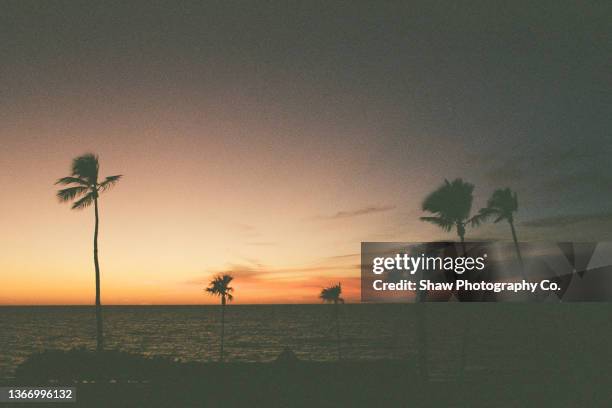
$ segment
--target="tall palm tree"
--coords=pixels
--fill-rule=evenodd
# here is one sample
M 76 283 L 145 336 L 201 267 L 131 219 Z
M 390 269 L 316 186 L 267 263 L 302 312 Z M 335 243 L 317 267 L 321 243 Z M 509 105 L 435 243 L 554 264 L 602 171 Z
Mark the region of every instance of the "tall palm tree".
M 103 324 L 102 317 L 100 293 L 100 269 L 98 255 L 99 213 L 98 199 L 100 194 L 112 187 L 121 179 L 122 175 L 110 176 L 101 181 L 99 178 L 99 163 L 98 156 L 90 153 L 74 158 L 71 170 L 71 176 L 60 178 L 55 184 L 71 186 L 57 191 L 57 196 L 60 202 L 66 202 L 75 201 L 72 205 L 72 210 L 81 210 L 94 204 L 94 210 L 95 220 L 93 250 L 94 259 L 96 292 L 95 295 L 95 302 L 97 337 L 97 351 L 102 351 L 104 347 Z
M 513 191 L 509 188 L 495 190 L 487 202 L 487 206 L 479 211 L 479 216 L 482 221 L 495 217 L 493 222 L 497 223 L 503 220 L 507 221 L 510 226 L 515 249 L 524 275 L 524 268 L 523 261 L 514 224 L 514 214 L 518 209 L 518 200 L 517 193 Z
M 233 297 L 232 293 L 234 289 L 228 285 L 233 280 L 233 276 L 225 273 L 214 278 L 209 284 L 205 291 L 214 296 L 219 296 L 221 299 L 221 332 L 220 355 L 220 361 L 223 362 L 224 358 L 224 323 L 225 308 L 227 301 L 232 301 Z
M 421 220 L 435 224 L 447 232 L 455 228 L 460 239 L 464 255 L 466 255 L 465 239 L 466 227 L 469 225 L 473 227 L 478 226 L 481 219 L 478 215 L 474 217 L 470 217 L 471 208 L 472 206 L 474 185 L 459 178 L 450 182 L 445 179 L 444 184 L 429 194 L 422 203 L 422 210 L 434 214 L 434 216 L 420 217 Z
M 422 210 L 434 214 L 434 216 L 424 217 L 420 220 L 432 223 L 441 227 L 444 231 L 448 232 L 455 228 L 460 240 L 464 257 L 467 255 L 465 240 L 466 226 L 477 227 L 480 223 L 482 218 L 478 215 L 470 217 L 473 200 L 473 195 L 474 185 L 458 178 L 450 182 L 445 179 L 444 184 L 429 194 L 422 203 Z M 467 358 L 467 346 L 468 342 L 470 325 L 472 319 L 469 309 L 465 309 L 459 364 L 460 373 L 464 376 Z
M 339 282 L 337 285 L 333 285 L 322 289 L 319 296 L 325 303 L 334 303 L 334 315 L 336 326 L 337 346 L 338 360 L 341 360 L 341 350 L 340 331 L 339 310 L 338 306 L 340 303 L 344 303 L 344 299 L 340 297 L 342 290 L 341 285 Z

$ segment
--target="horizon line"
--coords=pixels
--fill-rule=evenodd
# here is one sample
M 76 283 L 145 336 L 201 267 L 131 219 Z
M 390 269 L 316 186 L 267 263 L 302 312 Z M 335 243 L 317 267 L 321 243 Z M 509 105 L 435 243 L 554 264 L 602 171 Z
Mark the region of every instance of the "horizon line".
M 216 307 L 222 304 L 212 304 L 186 303 L 184 304 L 110 304 L 100 305 L 103 307 L 120 307 L 127 306 L 132 307 L 136 306 L 140 307 L 155 306 L 171 306 L 175 307 L 188 306 L 204 306 L 202 307 L 211 306 Z M 0 307 L 91 307 L 95 308 L 96 306 L 92 304 L 0 304 Z M 314 303 L 245 303 L 231 304 L 231 306 L 264 306 L 287 305 L 326 305 L 326 302 L 318 302 Z M 358 301 L 356 302 L 346 302 L 343 304 L 357 304 L 368 303 Z

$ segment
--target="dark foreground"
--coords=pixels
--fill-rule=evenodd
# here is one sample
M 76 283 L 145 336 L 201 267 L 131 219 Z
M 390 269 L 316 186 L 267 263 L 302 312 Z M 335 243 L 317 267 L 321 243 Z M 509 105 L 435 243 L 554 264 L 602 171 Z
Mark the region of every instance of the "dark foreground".
M 17 369 L 14 385 L 25 386 L 75 386 L 77 390 L 77 403 L 49 404 L 14 404 L 15 406 L 144 407 L 189 407 L 193 406 L 216 407 L 358 407 L 362 406 L 381 407 L 411 406 L 418 407 L 463 406 L 467 407 L 534 406 L 609 406 L 612 382 L 599 364 L 592 367 L 581 364 L 556 364 L 552 367 L 541 367 L 537 363 L 518 372 L 488 370 L 484 372 L 459 374 L 454 378 L 436 380 L 423 378 L 413 363 L 405 361 L 351 362 L 331 363 L 288 361 L 268 363 L 183 363 L 160 359 L 148 359 L 124 353 L 111 351 L 96 353 L 83 350 L 49 351 L 32 356 Z

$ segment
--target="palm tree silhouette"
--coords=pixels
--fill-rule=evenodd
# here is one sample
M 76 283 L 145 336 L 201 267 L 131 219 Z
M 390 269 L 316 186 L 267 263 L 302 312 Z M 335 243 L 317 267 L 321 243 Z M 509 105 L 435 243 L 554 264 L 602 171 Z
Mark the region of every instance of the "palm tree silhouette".
M 435 216 L 421 217 L 421 221 L 426 221 L 437 225 L 447 232 L 455 228 L 460 239 L 463 255 L 466 256 L 467 252 L 465 244 L 465 238 L 466 226 L 477 227 L 483 218 L 478 215 L 470 217 L 471 209 L 473 201 L 473 195 L 474 185 L 458 178 L 450 182 L 446 178 L 444 184 L 429 194 L 422 203 L 422 210 L 430 212 Z M 468 342 L 471 317 L 469 309 L 465 309 L 465 316 L 463 324 L 463 329 L 460 353 L 459 368 L 462 375 L 464 375 L 465 371 L 467 356 L 467 346 Z
M 233 301 L 233 296 L 231 293 L 235 290 L 229 285 L 233 278 L 230 274 L 223 274 L 216 277 L 210 282 L 208 287 L 205 290 L 210 294 L 214 296 L 219 296 L 221 299 L 221 332 L 220 355 L 220 361 L 223 362 L 224 360 L 224 320 L 226 301 Z
M 524 266 L 515 228 L 514 223 L 514 214 L 518 209 L 518 200 L 517 193 L 513 191 L 509 188 L 495 190 L 487 203 L 487 207 L 480 210 L 478 216 L 483 222 L 495 216 L 493 223 L 497 223 L 505 219 L 509 223 L 516 251 L 521 267 L 524 276 Z
M 336 326 L 337 346 L 338 360 L 341 360 L 341 348 L 340 333 L 339 310 L 338 306 L 340 303 L 344 303 L 344 299 L 340 297 L 342 290 L 341 285 L 339 282 L 337 285 L 333 285 L 322 289 L 319 296 L 325 303 L 334 303 L 334 315 Z
M 470 217 L 471 208 L 472 206 L 474 185 L 459 178 L 450 182 L 445 179 L 444 184 L 429 194 L 422 203 L 422 210 L 434 214 L 434 216 L 420 217 L 421 220 L 435 224 L 447 232 L 455 228 L 460 239 L 464 255 L 466 255 L 465 239 L 466 225 L 474 227 L 478 226 L 481 220 L 479 216 Z
M 57 196 L 60 202 L 67 202 L 76 200 L 72 205 L 72 209 L 79 210 L 86 208 L 93 204 L 95 217 L 94 238 L 93 246 L 94 250 L 95 283 L 96 287 L 95 303 L 97 336 L 97 351 L 102 351 L 104 347 L 103 324 L 102 317 L 100 293 L 100 271 L 98 255 L 99 213 L 98 199 L 100 194 L 112 187 L 121 179 L 122 175 L 118 175 L 106 177 L 103 181 L 99 181 L 99 165 L 98 156 L 90 153 L 74 158 L 72 164 L 71 176 L 60 178 L 55 184 L 73 186 L 62 189 L 57 192 Z

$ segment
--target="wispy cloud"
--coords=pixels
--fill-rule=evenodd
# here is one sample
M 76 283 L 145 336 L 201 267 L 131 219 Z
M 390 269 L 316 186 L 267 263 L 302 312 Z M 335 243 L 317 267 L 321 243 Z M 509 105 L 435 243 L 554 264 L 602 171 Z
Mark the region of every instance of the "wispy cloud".
M 396 206 L 386 205 L 388 206 L 370 206 L 357 209 L 353 210 L 343 211 L 338 211 L 337 213 L 330 215 L 320 215 L 313 218 L 321 220 L 331 220 L 349 218 L 361 216 L 371 214 L 385 212 L 390 211 L 396 208 Z
M 262 265 L 247 265 L 235 264 L 212 272 L 204 276 L 189 280 L 184 283 L 193 284 L 200 284 L 215 275 L 227 273 L 240 278 L 251 280 L 268 280 L 272 279 L 291 280 L 300 280 L 306 275 L 324 275 L 331 272 L 359 271 L 360 264 L 340 265 L 323 265 L 307 266 L 295 268 L 273 268 Z
M 361 265 L 357 264 L 333 265 L 319 265 L 299 267 L 279 268 L 268 267 L 259 263 L 254 262 L 250 265 L 242 264 L 232 264 L 204 276 L 189 280 L 184 283 L 191 284 L 196 284 L 200 285 L 208 279 L 217 274 L 230 274 L 244 281 L 263 281 L 268 282 L 272 280 L 283 281 L 298 281 L 318 277 L 323 277 L 331 273 L 346 272 L 354 272 L 359 271 Z
M 331 256 L 326 259 L 328 259 L 332 260 L 343 259 L 354 257 L 358 257 L 362 255 L 359 253 L 349 253 L 351 254 L 346 254 Z

